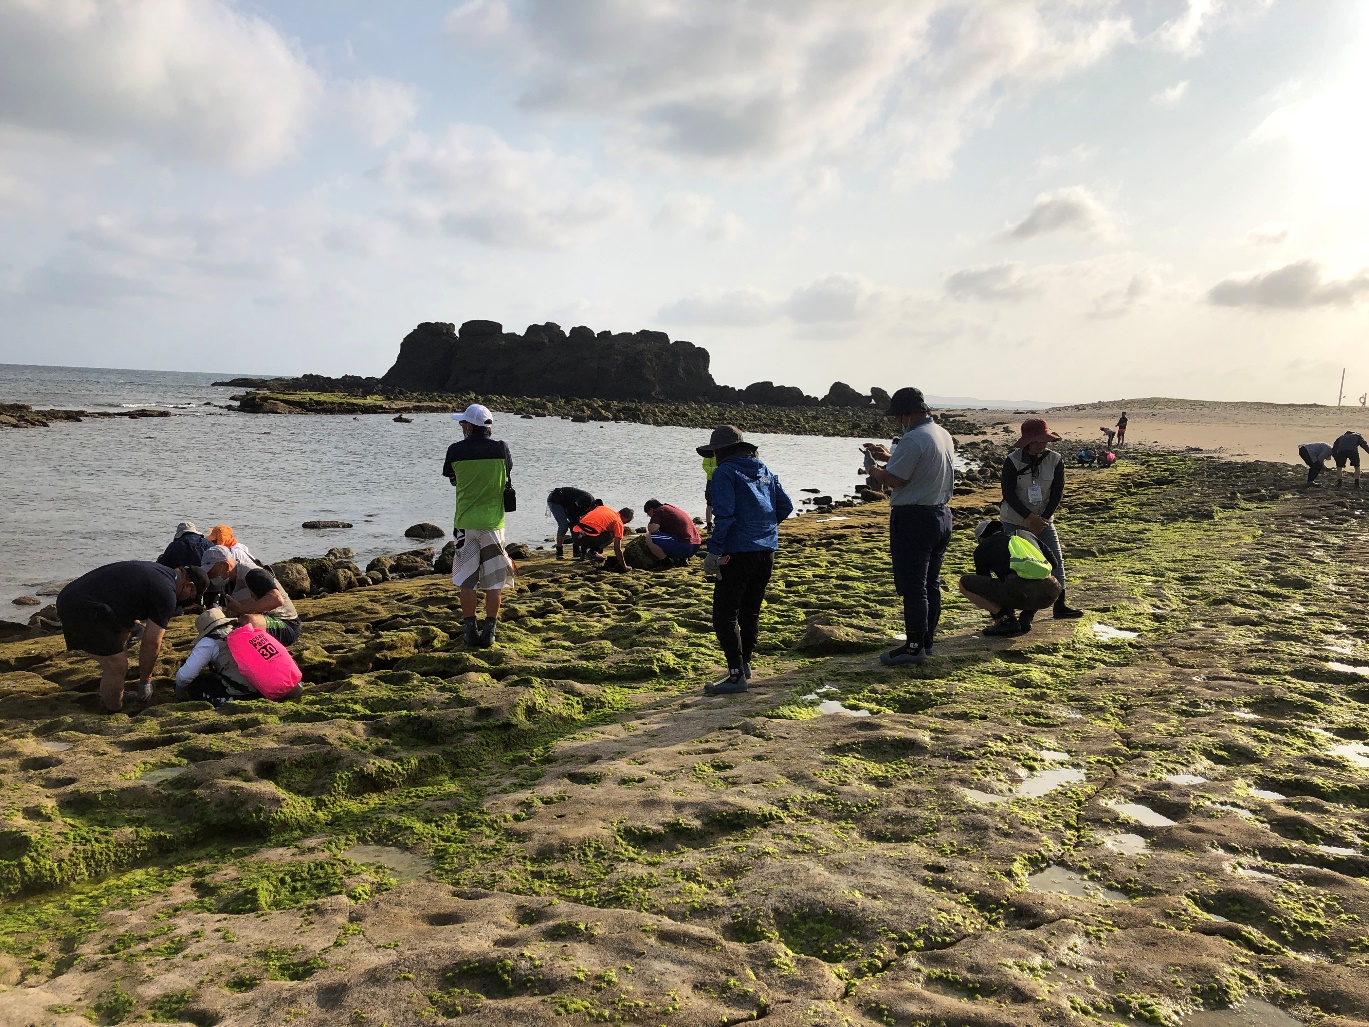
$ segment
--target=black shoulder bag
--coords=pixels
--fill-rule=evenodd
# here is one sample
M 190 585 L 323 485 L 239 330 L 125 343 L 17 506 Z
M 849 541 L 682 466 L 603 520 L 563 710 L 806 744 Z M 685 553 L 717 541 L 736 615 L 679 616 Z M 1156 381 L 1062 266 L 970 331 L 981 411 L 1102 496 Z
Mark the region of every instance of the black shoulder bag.
M 517 508 L 517 500 L 516 491 L 512 483 L 511 470 L 506 472 L 507 476 L 503 494 L 503 508 L 505 512 L 514 512 Z M 506 459 L 508 455 L 507 444 L 505 449 Z

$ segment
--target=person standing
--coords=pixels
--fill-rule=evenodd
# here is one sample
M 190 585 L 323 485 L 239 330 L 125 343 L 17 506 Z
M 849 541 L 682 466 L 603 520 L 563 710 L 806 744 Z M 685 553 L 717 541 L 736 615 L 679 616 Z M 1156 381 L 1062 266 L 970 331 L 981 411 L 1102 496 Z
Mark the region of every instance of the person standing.
M 448 447 L 442 470 L 456 490 L 453 533 L 456 541 L 452 578 L 459 591 L 463 620 L 463 640 L 468 645 L 488 648 L 494 643 L 503 590 L 512 586 L 517 571 L 504 546 L 505 498 L 513 461 L 506 443 L 492 438 L 492 416 L 487 407 L 473 403 L 462 412 L 451 416 L 462 425 L 463 439 Z M 485 589 L 485 624 L 477 625 L 478 589 Z
M 134 627 L 140 623 L 143 627 L 139 648 L 139 668 L 138 701 L 146 702 L 152 698 L 152 679 L 165 631 L 180 604 L 196 598 L 208 589 L 208 577 L 197 567 L 185 566 L 174 570 L 150 561 L 123 561 L 99 567 L 73 580 L 61 590 L 56 600 L 67 649 L 94 654 L 101 670 L 99 695 L 106 712 L 119 712 L 123 705 L 124 683 L 128 665 L 127 646 Z
M 1125 443 L 1125 439 L 1127 428 L 1129 422 L 1127 413 L 1123 410 L 1116 424 L 1117 434 L 1116 442 L 1119 447 Z
M 1332 454 L 1337 470 L 1337 489 L 1342 486 L 1344 468 L 1347 462 L 1353 466 L 1355 473 L 1355 488 L 1359 489 L 1361 469 L 1358 451 L 1361 447 L 1369 453 L 1369 445 L 1362 435 L 1348 430 L 1332 443 Z
M 1053 616 L 1058 619 L 1080 618 L 1084 613 L 1067 605 L 1065 591 L 1067 584 L 1063 566 L 1063 557 L 1053 517 L 1063 497 L 1065 475 L 1063 458 L 1048 446 L 1061 436 L 1051 431 L 1044 420 L 1032 418 L 1022 422 L 1020 437 L 1006 459 L 1001 474 L 1002 503 L 1000 509 L 1000 518 L 1006 532 L 1013 533 L 1023 530 L 1032 535 L 1054 567 L 1060 590 L 1053 607 Z
M 184 566 L 199 566 L 204 553 L 212 544 L 199 530 L 193 522 L 179 522 L 176 528 L 172 541 L 155 561 L 159 564 L 174 569 Z
M 886 462 L 869 468 L 868 473 L 881 484 L 891 488 L 890 549 L 896 592 L 902 597 L 906 638 L 904 644 L 880 655 L 880 662 L 887 666 L 920 665 L 931 652 L 941 613 L 941 571 L 952 530 L 952 516 L 948 506 L 953 491 L 955 446 L 952 436 L 933 420 L 920 389 L 903 387 L 893 394 L 885 415 L 895 418 L 902 431 L 891 452 L 883 446 L 867 442 L 864 447 L 874 460 Z
M 547 499 L 547 507 L 557 525 L 555 558 L 559 560 L 564 559 L 564 545 L 567 537 L 571 535 L 573 527 L 578 524 L 581 517 L 598 504 L 590 493 L 574 487 L 558 487 L 549 493 Z M 573 550 L 573 555 L 580 556 L 577 543 Z
M 1300 457 L 1308 467 L 1308 473 L 1306 481 L 1306 488 L 1314 485 L 1319 475 L 1326 469 L 1325 462 L 1333 456 L 1334 451 L 1332 446 L 1324 443 L 1310 443 L 1299 446 L 1298 453 Z
M 713 626 L 729 668 L 726 677 L 704 688 L 706 696 L 746 692 L 751 674 L 751 663 L 759 634 L 760 615 L 778 547 L 778 524 L 793 512 L 793 503 L 777 476 L 759 459 L 757 447 L 747 442 L 737 428 L 725 424 L 713 430 L 709 443 L 696 449 L 700 457 L 715 457 L 717 464 L 711 480 L 713 528 L 708 540 L 704 571 L 715 578 L 712 611 Z

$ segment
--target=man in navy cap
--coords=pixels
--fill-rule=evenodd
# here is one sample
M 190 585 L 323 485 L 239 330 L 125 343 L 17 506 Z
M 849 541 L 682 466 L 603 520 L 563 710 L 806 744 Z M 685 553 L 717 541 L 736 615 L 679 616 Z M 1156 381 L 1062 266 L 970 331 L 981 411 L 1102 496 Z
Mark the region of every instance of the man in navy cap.
M 886 414 L 895 419 L 902 433 L 891 454 L 883 445 L 868 443 L 864 446 L 874 460 L 886 461 L 869 469 L 869 476 L 891 489 L 890 546 L 896 590 L 903 600 L 906 643 L 879 656 L 885 666 L 910 666 L 922 663 L 930 652 L 941 613 L 940 574 L 952 529 L 952 516 L 948 506 L 953 490 L 955 446 L 951 435 L 933 420 L 920 389 L 903 387 L 892 395 Z

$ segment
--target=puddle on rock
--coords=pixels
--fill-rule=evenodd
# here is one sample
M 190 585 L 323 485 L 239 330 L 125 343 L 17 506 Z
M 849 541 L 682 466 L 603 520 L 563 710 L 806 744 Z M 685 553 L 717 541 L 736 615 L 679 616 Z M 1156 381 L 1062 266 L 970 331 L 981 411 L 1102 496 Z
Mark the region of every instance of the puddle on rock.
M 1189 774 L 1174 774 L 1166 776 L 1164 780 L 1170 783 L 1187 786 L 1200 784 L 1208 782 L 1206 778 L 1197 775 Z
M 1079 874 L 1064 867 L 1053 865 L 1027 878 L 1027 890 L 1036 892 L 1061 894 L 1092 899 L 1104 899 L 1114 901 L 1126 901 L 1127 897 L 1121 893 L 1085 879 Z
M 1138 638 L 1140 633 L 1121 629 L 1100 622 L 1096 622 L 1090 627 L 1097 638 L 1108 640 L 1119 640 Z
M 963 788 L 964 794 L 974 802 L 990 804 L 994 804 L 1005 803 L 1011 800 L 1013 796 L 985 792 L 979 789 L 967 788 Z
M 1144 805 L 1136 803 L 1116 801 L 1106 801 L 1104 805 L 1146 826 L 1157 827 L 1173 826 L 1176 822 Z
M 1064 761 L 1070 758 L 1069 754 L 1061 751 L 1048 749 L 1038 750 L 1038 754 L 1041 758 L 1054 761 Z
M 350 847 L 342 853 L 343 857 L 358 863 L 378 864 L 393 872 L 400 881 L 416 880 L 426 875 L 431 869 L 431 861 L 417 854 L 395 847 L 364 844 L 358 844 Z
M 1191 1014 L 1182 1020 L 1183 1027 L 1303 1027 L 1302 1023 L 1277 1007 L 1260 999 L 1251 998 L 1229 1009 L 1217 1010 L 1202 1010 Z
M 1369 746 L 1362 742 L 1351 742 L 1332 746 L 1329 750 L 1331 754 L 1341 757 L 1358 766 L 1369 767 Z
M 41 741 L 39 744 L 44 748 L 53 752 L 61 752 L 69 750 L 73 747 L 73 743 L 58 741 Z
M 1279 881 L 1282 880 L 1275 875 L 1265 872 L 1253 869 L 1239 864 L 1231 864 L 1227 867 L 1231 872 L 1239 876 L 1251 879 L 1271 881 Z
M 1348 847 L 1319 844 L 1315 847 L 1320 851 L 1327 854 L 1342 855 L 1358 855 L 1357 849 Z
M 820 713 L 827 714 L 839 713 L 855 717 L 866 717 L 871 715 L 870 710 L 846 708 L 839 700 L 826 700 L 819 703 L 816 708 Z
M 1230 714 L 1234 717 L 1245 720 L 1257 720 L 1261 719 L 1260 716 L 1249 711 L 1245 710 L 1235 710 Z
M 1250 811 L 1240 807 L 1221 803 L 1209 803 L 1210 808 L 1218 809 L 1238 815 L 1247 819 L 1255 819 L 1255 814 Z
M 1064 785 L 1085 780 L 1085 772 L 1076 768 L 1059 768 L 1051 770 L 1037 771 L 1027 776 L 1025 780 L 1016 785 L 1006 794 L 989 793 L 976 789 L 966 788 L 962 789 L 972 801 L 983 803 L 1002 803 L 1017 798 L 1039 798 Z
M 140 775 L 139 780 L 151 783 L 158 783 L 172 779 L 185 773 L 187 769 L 185 766 L 170 766 L 150 770 Z
M 1255 788 L 1249 788 L 1249 794 L 1258 798 L 1269 800 L 1283 800 L 1287 798 L 1284 794 L 1271 790 Z
M 1351 665 L 1335 662 L 1328 663 L 1329 668 L 1342 673 L 1346 673 L 1364 676 L 1369 676 L 1369 666 L 1359 666 Z
M 1102 841 L 1106 847 L 1126 855 L 1140 855 L 1148 851 L 1148 842 L 1144 837 L 1130 833 L 1113 833 L 1102 836 Z

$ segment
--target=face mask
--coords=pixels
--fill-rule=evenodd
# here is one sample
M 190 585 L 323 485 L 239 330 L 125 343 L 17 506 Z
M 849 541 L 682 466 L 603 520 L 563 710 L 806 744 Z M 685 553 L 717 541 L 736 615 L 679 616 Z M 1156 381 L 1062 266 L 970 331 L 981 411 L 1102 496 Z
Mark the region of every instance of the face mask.
M 211 588 L 216 591 L 224 591 L 229 581 L 228 577 L 212 577 L 210 581 Z

